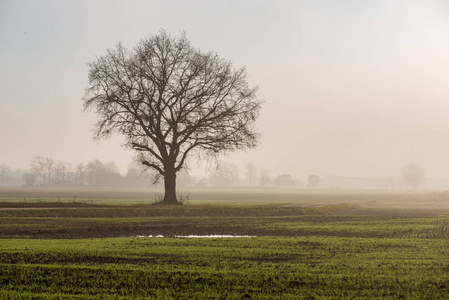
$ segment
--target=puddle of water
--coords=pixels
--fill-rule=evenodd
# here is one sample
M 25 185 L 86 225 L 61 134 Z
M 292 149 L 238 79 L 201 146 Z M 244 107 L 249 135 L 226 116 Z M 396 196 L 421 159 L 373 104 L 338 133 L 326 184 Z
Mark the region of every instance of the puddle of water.
M 176 238 L 242 238 L 255 237 L 257 236 L 241 235 L 243 236 L 237 235 L 186 235 L 188 236 L 175 235 Z M 146 236 L 142 235 L 136 236 L 138 237 L 157 238 L 162 238 L 165 236 L 161 235 L 150 235 Z
M 256 236 L 251 236 L 245 235 L 241 236 L 237 235 L 190 235 L 186 236 L 176 236 L 174 237 L 183 238 L 241 238 L 250 237 L 254 237 Z

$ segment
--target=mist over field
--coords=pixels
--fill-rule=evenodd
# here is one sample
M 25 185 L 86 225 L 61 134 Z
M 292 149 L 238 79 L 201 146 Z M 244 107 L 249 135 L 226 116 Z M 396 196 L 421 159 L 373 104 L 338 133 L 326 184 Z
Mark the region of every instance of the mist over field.
M 207 163 L 192 156 L 187 163 L 189 173 L 197 186 L 292 186 L 300 188 L 310 187 L 309 177 L 314 174 L 320 178 L 319 187 L 390 189 L 410 188 L 403 180 L 402 169 L 411 163 L 425 170 L 425 179 L 417 188 L 446 189 L 449 182 L 448 138 L 449 84 L 449 4 L 445 1 L 379 1 L 367 3 L 356 1 L 335 2 L 297 1 L 222 1 L 213 3 L 201 1 L 134 1 L 130 4 L 122 1 L 70 2 L 39 1 L 2 1 L 0 8 L 1 71 L 0 76 L 0 141 L 0 163 L 4 165 L 1 185 L 23 185 L 25 172 L 31 172 L 33 159 L 38 156 L 53 159 L 55 169 L 59 162 L 58 182 L 69 180 L 76 185 L 76 167 L 98 161 L 109 167 L 111 180 L 125 180 L 136 153 L 121 146 L 125 139 L 115 134 L 108 140 L 94 141 L 92 131 L 97 118 L 95 111 L 83 112 L 82 98 L 87 87 L 88 64 L 120 42 L 131 50 L 140 40 L 158 33 L 161 28 L 174 37 L 184 31 L 193 46 L 205 52 L 212 51 L 231 62 L 235 68 L 246 67 L 249 85 L 259 86 L 258 97 L 264 101 L 255 127 L 262 136 L 256 149 L 232 152 L 218 158 L 225 172 L 236 174 L 217 174 L 215 162 Z
M 312 0 L 188 0 L 96 0 L 0 0 L 0 299 L 449 299 L 448 246 L 449 230 L 449 0 L 316 1 Z

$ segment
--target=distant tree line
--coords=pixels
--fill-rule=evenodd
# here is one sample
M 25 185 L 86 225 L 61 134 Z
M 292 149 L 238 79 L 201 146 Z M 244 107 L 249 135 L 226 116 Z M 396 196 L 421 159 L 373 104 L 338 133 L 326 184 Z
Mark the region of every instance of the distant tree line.
M 28 186 L 131 186 L 135 187 L 142 186 L 148 186 L 148 180 L 142 178 L 138 178 L 142 175 L 137 167 L 131 164 L 128 168 L 127 173 L 122 177 L 117 166 L 114 162 L 103 162 L 97 159 L 92 160 L 87 163 L 79 163 L 75 165 L 64 161 L 57 161 L 50 157 L 36 156 L 31 161 L 29 170 L 23 174 L 23 185 Z
M 39 155 L 32 158 L 28 170 L 20 169 L 13 171 L 7 164 L 0 164 L 0 186 L 98 186 L 131 187 L 162 187 L 161 183 L 152 181 L 154 174 L 146 172 L 136 160 L 130 163 L 125 174 L 121 174 L 115 162 L 105 162 L 95 159 L 86 163 L 80 163 L 76 164 Z M 282 174 L 271 177 L 268 169 L 259 169 L 252 163 L 246 165 L 243 171 L 235 164 L 223 162 L 218 162 L 215 168 L 209 170 L 206 176 L 196 177 L 183 170 L 178 175 L 178 186 L 183 187 L 237 187 L 241 186 L 258 187 L 278 187 L 282 188 L 305 187 L 302 181 L 296 180 L 289 174 Z
M 142 187 L 157 186 L 159 185 L 150 179 L 152 174 L 146 174 L 142 168 L 136 161 L 132 161 L 129 165 L 126 172 L 123 176 L 114 162 L 103 162 L 97 159 L 92 160 L 87 163 L 78 163 L 74 165 L 66 161 L 56 160 L 52 158 L 38 155 L 32 159 L 28 170 L 17 170 L 13 172 L 8 166 L 4 164 L 0 165 L 0 186 L 11 185 L 38 186 L 103 186 L 126 187 Z M 193 185 L 194 181 L 192 176 L 185 172 L 181 172 L 179 176 L 181 186 L 189 185 Z
M 191 187 L 203 188 L 208 187 L 249 187 L 256 188 L 260 187 L 287 188 L 306 188 L 310 189 L 329 188 L 360 188 L 383 189 L 402 189 L 423 187 L 426 179 L 424 169 L 417 164 L 409 164 L 401 168 L 401 175 L 377 178 L 359 177 L 328 176 L 322 178 L 315 174 L 309 175 L 305 181 L 296 179 L 291 175 L 285 173 L 271 176 L 269 171 L 264 168 L 260 169 L 251 163 L 246 164 L 243 168 L 231 163 L 219 161 L 214 168 L 209 169 L 206 175 L 200 177 L 194 176 L 183 169 L 178 175 L 178 184 L 180 188 Z M 84 163 L 80 163 L 73 165 L 71 163 L 43 156 L 36 156 L 31 160 L 29 170 L 18 169 L 13 171 L 7 164 L 0 163 L 0 186 L 103 186 L 126 187 L 155 187 L 162 188 L 161 183 L 152 180 L 154 174 L 145 171 L 137 160 L 133 160 L 129 165 L 125 174 L 121 174 L 115 162 L 103 162 L 97 159 Z
M 250 163 L 246 164 L 242 172 L 241 172 L 239 167 L 235 164 L 223 162 L 218 162 L 216 168 L 211 171 L 207 181 L 208 186 L 237 187 L 235 186 L 258 187 L 298 188 L 302 188 L 306 185 L 300 180 L 295 180 L 291 174 L 280 174 L 272 177 L 267 169 L 263 169 L 259 170 L 254 164 Z

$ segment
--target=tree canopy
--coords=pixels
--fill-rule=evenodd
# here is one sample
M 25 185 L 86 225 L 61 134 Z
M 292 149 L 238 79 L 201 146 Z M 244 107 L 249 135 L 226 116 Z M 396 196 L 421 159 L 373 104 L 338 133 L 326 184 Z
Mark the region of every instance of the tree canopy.
M 176 204 L 176 173 L 184 167 L 188 157 L 195 154 L 201 157 L 213 157 L 223 152 L 255 147 L 258 143 L 259 134 L 255 131 L 255 125 L 261 106 L 256 87 L 250 87 L 247 82 L 247 74 L 244 68 L 236 69 L 230 63 L 211 51 L 206 53 L 192 47 L 184 35 L 174 38 L 161 30 L 160 34 L 141 41 L 134 49 L 129 50 L 119 43 L 114 49 L 107 50 L 106 54 L 89 63 L 89 85 L 83 98 L 85 110 L 94 110 L 99 118 L 94 130 L 97 138 L 108 138 L 114 132 L 125 136 L 125 146 L 140 152 L 140 162 L 147 167 L 156 170 L 158 175 L 164 177 L 165 187 L 164 203 Z

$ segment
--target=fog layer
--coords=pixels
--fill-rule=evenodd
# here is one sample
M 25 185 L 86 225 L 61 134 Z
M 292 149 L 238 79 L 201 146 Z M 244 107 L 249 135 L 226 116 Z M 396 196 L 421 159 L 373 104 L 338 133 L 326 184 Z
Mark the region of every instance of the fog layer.
M 114 162 L 124 175 L 134 154 L 120 147 L 120 136 L 98 143 L 93 142 L 91 129 L 95 121 L 95 113 L 82 113 L 82 99 L 87 83 L 87 64 L 120 41 L 130 49 L 142 38 L 157 34 L 160 28 L 174 35 L 185 30 L 192 45 L 206 51 L 212 50 L 234 63 L 236 67 L 246 66 L 251 84 L 258 85 L 261 98 L 265 101 L 257 126 L 263 137 L 257 150 L 233 154 L 223 159 L 243 168 L 248 162 L 269 170 L 272 176 L 286 173 L 298 178 L 314 174 L 325 176 L 400 176 L 401 168 L 410 163 L 421 164 L 429 177 L 448 177 L 449 127 L 449 4 L 445 1 L 347 1 L 343 2 L 327 1 L 221 1 L 217 2 L 195 1 L 80 1 L 72 2 L 38 1 L 1 1 L 0 6 L 0 102 L 0 141 L 0 162 L 15 168 L 28 169 L 34 156 L 41 155 L 73 163 L 86 163 L 96 158 Z M 189 164 L 193 173 L 204 173 L 204 165 L 197 171 L 194 158 Z

